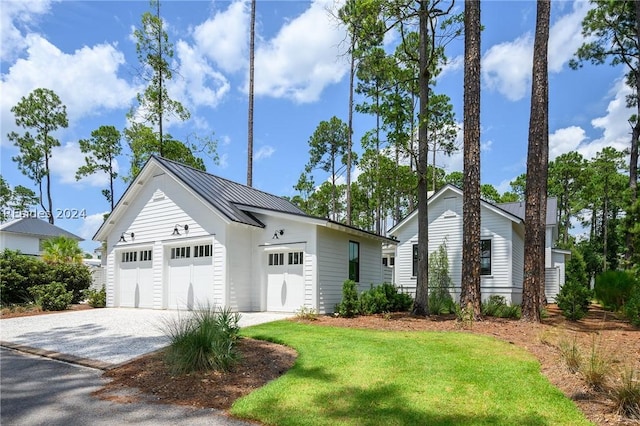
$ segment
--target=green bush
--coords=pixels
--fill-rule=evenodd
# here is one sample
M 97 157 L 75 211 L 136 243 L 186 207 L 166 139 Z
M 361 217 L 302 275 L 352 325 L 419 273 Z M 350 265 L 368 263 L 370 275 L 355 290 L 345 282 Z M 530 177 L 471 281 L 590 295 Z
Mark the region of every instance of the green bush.
M 629 299 L 632 290 L 636 282 L 635 278 L 630 272 L 617 270 L 610 270 L 602 273 L 596 277 L 594 291 L 595 297 L 602 305 L 605 309 L 613 311 L 618 311 L 625 303 Z
M 640 328 L 640 283 L 637 283 L 632 290 L 630 295 L 623 308 L 623 312 L 625 316 L 631 323 L 633 325 Z
M 562 287 L 559 293 L 556 297 L 556 302 L 563 315 L 568 319 L 574 321 L 583 318 L 586 314 L 591 303 L 592 291 L 583 285 L 575 281 L 567 281 Z
M 367 315 L 388 312 L 396 312 L 409 310 L 413 302 L 412 297 L 408 294 L 402 292 L 392 284 L 388 283 L 384 283 L 374 287 L 372 286 L 370 290 L 363 292 L 360 296 L 359 313 Z
M 357 287 L 356 283 L 352 280 L 347 280 L 343 283 L 342 294 L 342 301 L 338 305 L 336 309 L 340 316 L 350 318 L 355 317 L 359 310 L 359 304 Z
M 85 292 L 90 286 L 92 282 L 92 276 L 91 271 L 87 265 L 76 263 L 54 263 L 49 265 L 50 269 L 49 275 L 51 281 L 55 281 L 64 283 L 67 290 L 73 292 L 73 299 L 71 303 L 80 303 L 85 297 Z
M 565 277 L 566 275 L 566 281 L 571 281 L 579 283 L 586 287 L 590 286 L 589 285 L 589 280 L 587 272 L 587 265 L 580 251 L 574 248 L 571 252 L 571 257 L 567 263 Z
M 104 308 L 106 305 L 106 289 L 104 286 L 99 290 L 91 289 L 87 291 L 87 301 L 90 306 L 94 308 Z
M 454 313 L 456 312 L 455 302 L 452 296 L 448 291 L 442 292 L 443 291 L 432 290 L 429 295 L 428 302 L 429 312 L 434 315 L 444 315 Z
M 200 371 L 214 370 L 227 371 L 240 359 L 236 346 L 240 329 L 238 325 L 240 314 L 234 313 L 229 308 L 221 309 L 205 306 L 193 311 L 186 317 L 182 317 L 165 323 L 165 334 L 170 338 L 170 344 L 165 353 L 165 359 L 173 374 L 179 374 Z
M 46 311 L 59 311 L 67 309 L 71 302 L 73 297 L 72 291 L 67 291 L 64 284 L 59 282 L 52 282 L 49 284 L 33 286 L 29 288 L 29 291 L 34 298 L 37 305 L 41 306 L 42 309 Z
M 481 311 L 483 316 L 491 316 L 501 318 L 510 318 L 519 319 L 521 316 L 521 307 L 518 305 L 508 305 L 505 297 L 498 295 L 491 295 L 486 301 L 481 304 Z
M 29 287 L 47 284 L 51 281 L 48 275 L 49 266 L 36 257 L 24 255 L 17 251 L 5 249 L 0 255 L 0 303 L 4 305 L 25 303 L 29 303 L 34 301 L 33 297 L 29 291 Z

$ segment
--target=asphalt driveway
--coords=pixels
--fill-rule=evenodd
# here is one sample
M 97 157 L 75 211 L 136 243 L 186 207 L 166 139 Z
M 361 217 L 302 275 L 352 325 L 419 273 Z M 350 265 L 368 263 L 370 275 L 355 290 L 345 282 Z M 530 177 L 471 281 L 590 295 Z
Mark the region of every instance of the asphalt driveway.
M 163 325 L 167 322 L 188 314 L 189 312 L 161 310 L 114 308 L 103 308 L 6 319 L 0 320 L 0 345 L 97 368 L 105 369 L 159 349 L 167 345 L 168 341 L 163 332 Z M 240 326 L 244 327 L 286 318 L 292 314 L 258 312 L 241 313 Z

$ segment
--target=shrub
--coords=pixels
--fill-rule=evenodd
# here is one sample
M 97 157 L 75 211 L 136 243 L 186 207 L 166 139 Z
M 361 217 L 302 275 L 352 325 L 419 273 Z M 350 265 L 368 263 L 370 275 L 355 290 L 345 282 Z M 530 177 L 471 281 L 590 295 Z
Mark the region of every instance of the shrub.
M 629 368 L 622 370 L 618 380 L 611 388 L 611 398 L 618 414 L 628 418 L 640 420 L 640 378 L 635 370 Z
M 179 374 L 197 371 L 216 370 L 227 371 L 238 361 L 239 357 L 236 346 L 240 329 L 237 325 L 241 316 L 227 308 L 223 309 L 217 309 L 207 306 L 190 312 L 189 316 L 166 322 L 164 327 L 165 333 L 169 338 L 170 344 L 165 353 L 165 359 L 169 367 L 174 374 Z
M 4 305 L 34 302 L 33 297 L 29 291 L 29 287 L 47 284 L 51 281 L 47 274 L 48 270 L 48 265 L 33 256 L 26 256 L 17 251 L 5 249 L 0 255 L 0 302 Z
M 626 302 L 623 308 L 623 312 L 625 316 L 631 323 L 633 325 L 640 328 L 640 283 L 636 284 L 631 292 L 629 299 Z
M 54 263 L 50 265 L 50 272 L 49 272 L 51 281 L 63 282 L 67 290 L 72 292 L 73 296 L 73 299 L 71 303 L 80 303 L 85 297 L 84 292 L 90 287 L 93 278 L 89 267 L 83 264 L 73 263 Z
M 508 305 L 505 297 L 498 295 L 491 295 L 486 301 L 481 304 L 481 311 L 483 315 L 504 318 L 510 318 L 519 319 L 521 316 L 521 307 L 518 305 Z
M 571 252 L 571 257 L 567 263 L 565 277 L 566 275 L 566 281 L 571 281 L 579 283 L 586 287 L 590 286 L 589 285 L 589 280 L 587 272 L 587 266 L 583 256 L 579 250 L 573 249 Z
M 341 316 L 349 318 L 355 317 L 359 310 L 359 303 L 358 296 L 357 287 L 356 283 L 352 280 L 346 280 L 343 284 L 342 295 L 342 299 L 341 303 L 337 307 L 337 311 L 339 314 Z
M 87 301 L 90 306 L 94 308 L 104 308 L 106 305 L 106 289 L 104 286 L 99 290 L 91 289 L 87 291 Z
M 574 321 L 581 319 L 585 316 L 591 303 L 592 291 L 583 285 L 575 281 L 567 281 L 562 287 L 556 298 L 556 302 L 563 315 L 568 319 Z
M 37 304 L 45 311 L 59 311 L 67 309 L 73 297 L 72 292 L 66 290 L 64 284 L 54 281 L 49 284 L 33 286 L 29 288 L 29 291 L 34 298 Z
M 306 307 L 307 306 L 303 306 L 297 310 L 295 314 L 298 319 L 302 320 L 306 320 L 313 321 L 317 319 L 318 315 L 318 311 L 314 308 Z
M 444 315 L 457 312 L 456 311 L 455 301 L 448 291 L 446 293 L 437 291 L 432 291 L 429 295 L 428 304 L 430 313 L 436 315 Z
M 635 277 L 628 271 L 610 270 L 602 273 L 596 277 L 594 291 L 595 297 L 602 305 L 606 310 L 617 311 L 623 306 L 630 296 L 635 283 Z
M 370 290 L 363 292 L 360 297 L 359 312 L 366 315 L 388 312 L 392 312 L 405 311 L 409 310 L 413 302 L 412 297 L 408 294 L 402 292 L 392 284 L 388 283 L 384 283 L 374 287 L 372 286 Z

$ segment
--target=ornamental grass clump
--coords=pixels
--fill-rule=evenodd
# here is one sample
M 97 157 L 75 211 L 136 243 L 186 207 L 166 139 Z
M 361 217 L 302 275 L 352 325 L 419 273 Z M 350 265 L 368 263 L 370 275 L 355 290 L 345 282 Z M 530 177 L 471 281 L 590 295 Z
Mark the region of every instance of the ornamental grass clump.
M 190 315 L 166 322 L 164 328 L 165 334 L 170 338 L 170 344 L 165 353 L 165 360 L 173 374 L 182 374 L 197 371 L 215 370 L 228 371 L 240 360 L 236 345 L 239 338 L 240 329 L 238 325 L 240 314 L 232 311 L 228 308 L 218 308 L 205 306 L 190 312 Z
M 611 388 L 610 394 L 617 412 L 620 415 L 632 419 L 636 419 L 640 420 L 640 376 L 637 370 L 627 367 L 620 372 L 619 379 Z
M 602 351 L 596 340 L 595 335 L 592 342 L 590 354 L 582 364 L 580 368 L 580 372 L 588 386 L 595 390 L 603 390 L 611 371 L 611 365 L 610 361 Z

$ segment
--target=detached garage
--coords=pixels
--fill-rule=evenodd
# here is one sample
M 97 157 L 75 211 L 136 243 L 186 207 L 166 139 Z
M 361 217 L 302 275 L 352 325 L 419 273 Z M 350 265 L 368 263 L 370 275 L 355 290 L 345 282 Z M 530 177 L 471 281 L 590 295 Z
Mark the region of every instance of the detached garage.
M 381 244 L 396 244 L 393 240 L 326 219 L 309 216 L 285 199 L 155 156 L 150 159 L 119 201 L 111 214 L 95 235 L 94 240 L 106 243 L 107 277 L 107 306 L 164 309 L 191 309 L 206 305 L 226 306 L 238 311 L 269 311 L 294 312 L 302 307 L 315 308 L 321 313 L 333 312 L 336 304 L 340 302 L 343 282 L 349 278 L 359 282 L 362 290 L 383 282 Z

